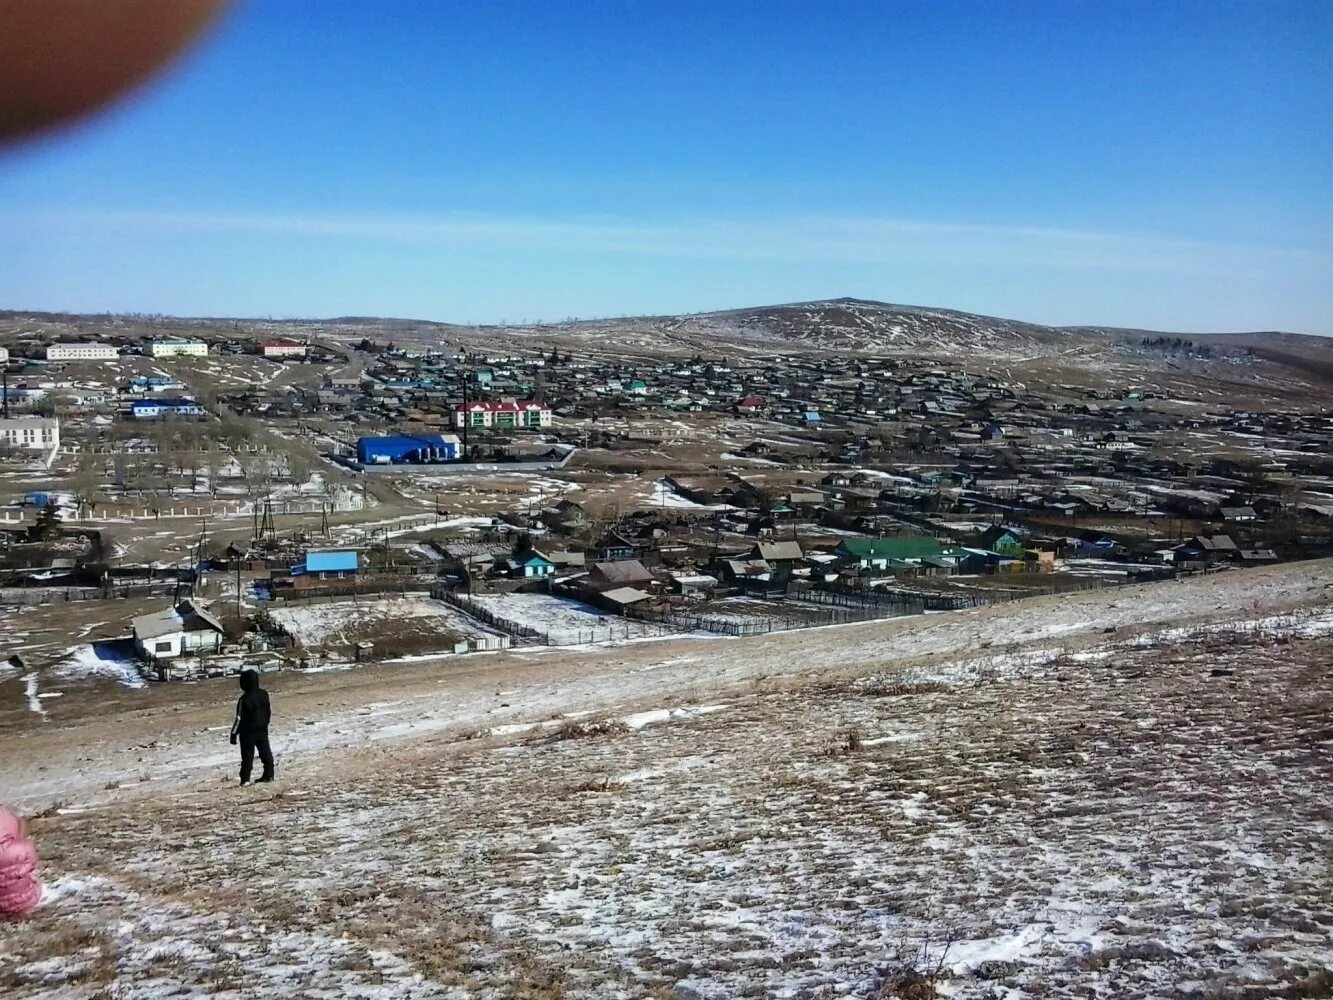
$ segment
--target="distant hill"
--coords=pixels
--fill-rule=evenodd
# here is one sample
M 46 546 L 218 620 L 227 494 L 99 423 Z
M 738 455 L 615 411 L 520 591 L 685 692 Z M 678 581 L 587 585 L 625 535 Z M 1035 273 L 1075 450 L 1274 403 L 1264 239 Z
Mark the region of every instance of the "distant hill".
M 553 323 L 468 326 L 405 318 L 351 317 L 299 320 L 224 318 L 184 318 L 132 315 L 0 312 L 0 333 L 34 332 L 44 327 L 65 334 L 132 333 L 149 336 L 179 330 L 260 336 L 283 332 L 344 340 L 373 339 L 406 342 L 447 342 L 474 345 L 522 340 L 636 354 L 677 354 L 728 349 L 743 353 L 819 351 L 956 358 L 979 356 L 1013 360 L 1074 353 L 1120 343 L 1178 339 L 1223 350 L 1241 350 L 1328 377 L 1333 371 L 1333 338 L 1274 332 L 1190 334 L 1093 326 L 1056 327 L 941 308 L 899 305 L 849 297 L 694 314 L 574 320 Z

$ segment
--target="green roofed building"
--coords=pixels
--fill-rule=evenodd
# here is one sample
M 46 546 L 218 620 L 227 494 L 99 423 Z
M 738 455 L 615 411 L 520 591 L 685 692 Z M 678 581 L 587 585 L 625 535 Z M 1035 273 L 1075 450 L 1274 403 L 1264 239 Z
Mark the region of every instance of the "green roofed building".
M 944 546 L 934 537 L 922 535 L 906 535 L 886 538 L 845 538 L 834 552 L 843 559 L 857 563 L 863 569 L 888 569 L 897 564 L 919 564 L 926 560 L 937 561 L 947 555 Z

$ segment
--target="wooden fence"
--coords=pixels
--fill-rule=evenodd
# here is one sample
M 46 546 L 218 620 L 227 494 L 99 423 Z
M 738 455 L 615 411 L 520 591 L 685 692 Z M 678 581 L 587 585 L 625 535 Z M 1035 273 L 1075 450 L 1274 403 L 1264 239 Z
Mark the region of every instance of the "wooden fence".
M 22 606 L 152 597 L 187 597 L 192 595 L 192 587 L 189 582 L 163 581 L 152 583 L 89 587 L 0 587 L 0 606 Z
M 275 603 L 290 605 L 330 603 L 349 598 L 365 597 L 370 598 L 404 596 L 414 594 L 434 596 L 435 585 L 433 577 L 403 576 L 396 578 L 391 577 L 308 588 L 269 588 Z
M 462 611 L 467 615 L 519 638 L 542 641 L 544 634 L 527 626 L 495 614 L 487 608 L 473 601 L 465 595 L 437 585 L 431 589 L 430 595 Z
M 618 620 L 615 615 L 608 615 L 597 624 L 586 627 L 543 631 L 496 614 L 488 608 L 472 600 L 465 594 L 439 588 L 432 591 L 432 596 L 444 601 L 482 622 L 532 644 L 540 644 L 553 647 L 602 644 L 624 639 L 670 634 L 671 630 Z
M 900 615 L 873 608 L 831 607 L 823 611 L 798 615 L 781 613 L 782 603 L 774 601 L 774 615 L 758 620 L 746 620 L 686 611 L 662 611 L 633 607 L 626 610 L 626 616 L 642 621 L 658 623 L 678 631 L 703 631 L 736 637 L 753 636 L 777 632 L 872 620 Z

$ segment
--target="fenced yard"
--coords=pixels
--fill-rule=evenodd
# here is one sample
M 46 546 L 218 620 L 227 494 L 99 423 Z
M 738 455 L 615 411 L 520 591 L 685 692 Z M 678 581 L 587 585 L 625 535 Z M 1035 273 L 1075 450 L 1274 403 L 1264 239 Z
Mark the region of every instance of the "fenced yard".
M 509 647 L 509 637 L 486 627 L 448 604 L 423 595 L 368 600 L 332 600 L 297 607 L 283 606 L 270 608 L 270 620 L 301 647 L 334 655 L 353 656 L 358 642 L 373 642 L 375 658 L 431 653 L 503 649 Z
M 607 643 L 667 635 L 674 630 L 647 621 L 610 615 L 575 599 L 538 593 L 514 593 L 502 595 L 451 594 L 443 599 L 473 616 L 522 639 L 550 646 L 565 646 Z
M 872 620 L 914 613 L 888 603 L 839 606 L 789 598 L 764 599 L 747 597 L 733 597 L 682 608 L 664 609 L 632 608 L 626 614 L 641 621 L 657 623 L 679 631 L 702 631 L 731 636 L 753 636 L 773 632 Z

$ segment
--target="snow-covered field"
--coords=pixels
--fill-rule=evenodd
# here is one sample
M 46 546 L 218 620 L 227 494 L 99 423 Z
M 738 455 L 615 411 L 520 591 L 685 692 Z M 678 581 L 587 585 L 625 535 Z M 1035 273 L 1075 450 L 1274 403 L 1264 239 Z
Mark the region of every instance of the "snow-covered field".
M 343 646 L 361 640 L 387 636 L 403 629 L 419 632 L 424 636 L 437 635 L 442 642 L 453 636 L 486 636 L 496 634 L 445 603 L 423 597 L 349 599 L 310 605 L 273 607 L 270 615 L 301 644 L 311 649 L 329 646 Z
M 592 606 L 572 599 L 543 594 L 521 594 L 500 595 L 470 595 L 470 600 L 494 614 L 532 629 L 564 638 L 581 637 L 581 641 L 593 642 L 640 638 L 659 635 L 661 630 L 650 624 L 607 614 Z
M 126 642 L 96 642 L 88 644 L 71 647 L 65 656 L 52 666 L 51 673 L 58 678 L 71 679 L 94 677 L 109 678 L 133 688 L 143 687 L 145 683 L 133 650 Z
M 717 511 L 732 510 L 737 509 L 727 504 L 700 504 L 685 497 L 678 493 L 664 480 L 657 480 L 653 482 L 651 490 L 641 496 L 641 502 L 649 504 L 655 507 L 688 510 L 712 510 Z

